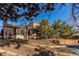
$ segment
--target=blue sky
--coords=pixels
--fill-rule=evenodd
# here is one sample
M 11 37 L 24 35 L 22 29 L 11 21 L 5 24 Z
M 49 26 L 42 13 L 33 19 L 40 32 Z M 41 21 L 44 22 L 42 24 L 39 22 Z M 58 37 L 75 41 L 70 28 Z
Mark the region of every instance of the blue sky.
M 43 19 L 48 19 L 50 24 L 52 24 L 54 20 L 58 20 L 59 19 L 63 21 L 65 21 L 69 19 L 71 11 L 72 6 L 70 5 L 72 4 L 66 4 L 65 8 L 64 6 L 60 8 L 59 5 L 59 3 L 55 8 L 55 10 L 48 13 L 43 13 L 37 16 L 39 17 L 35 18 L 35 22 L 36 20 L 39 21 Z
M 65 21 L 69 19 L 71 11 L 72 6 L 70 5 L 72 4 L 65 4 L 67 5 L 60 8 L 59 6 L 61 5 L 59 4 L 58 3 L 56 7 L 55 5 L 55 10 L 53 11 L 51 11 L 47 13 L 41 12 L 43 13 L 40 13 L 36 18 L 35 17 L 33 21 L 38 22 L 43 19 L 48 19 L 49 23 L 52 24 L 54 20 L 58 20 L 59 19 L 63 21 Z M 26 21 L 24 18 L 23 18 L 19 19 L 20 20 L 16 23 L 18 24 L 21 24 Z M 22 7 L 19 13 L 21 13 L 27 10 L 23 10 L 23 9 Z M 9 21 L 9 23 L 13 24 L 17 24 L 14 22 Z M 0 21 L 0 26 L 2 26 L 2 21 Z

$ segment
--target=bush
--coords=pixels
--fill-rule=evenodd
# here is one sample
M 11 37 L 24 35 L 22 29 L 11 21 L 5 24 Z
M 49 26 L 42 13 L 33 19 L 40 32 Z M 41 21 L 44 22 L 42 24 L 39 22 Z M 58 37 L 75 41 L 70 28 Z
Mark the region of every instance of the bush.
M 59 40 L 54 40 L 51 42 L 57 45 L 61 44 L 60 43 Z

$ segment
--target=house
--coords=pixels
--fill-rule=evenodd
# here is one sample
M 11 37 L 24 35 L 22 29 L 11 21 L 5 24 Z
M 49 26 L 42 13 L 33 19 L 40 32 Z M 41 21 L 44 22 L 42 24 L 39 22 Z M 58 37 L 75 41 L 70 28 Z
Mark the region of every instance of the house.
M 29 38 L 37 39 L 36 38 L 37 36 L 35 32 L 32 31 L 37 28 L 38 28 L 40 24 L 36 22 L 32 22 L 28 24 L 28 34 Z
M 32 22 L 28 24 L 28 28 L 33 29 L 33 28 L 37 28 L 39 25 L 40 24 L 36 22 Z
M 79 33 L 75 33 L 72 37 L 75 39 L 79 39 Z
M 2 37 L 3 39 L 13 36 L 19 35 L 19 34 L 24 36 L 25 37 L 29 36 L 28 39 L 29 37 L 32 38 L 36 37 L 36 33 L 34 33 L 31 31 L 39 26 L 39 23 L 35 22 L 32 22 L 27 25 L 28 26 L 23 26 L 12 24 L 8 24 L 8 22 L 7 24 L 8 20 L 9 19 L 5 18 L 3 20 L 3 28 L 1 32 L 2 32 Z
M 30 23 L 26 26 L 17 25 L 13 24 L 6 24 L 5 27 L 4 34 L 5 38 L 11 38 L 9 37 L 13 38 L 17 35 L 23 36 L 22 35 L 26 38 L 26 37 L 31 38 L 36 38 L 36 33 L 34 33 L 31 31 L 39 26 L 39 23 L 35 22 L 31 22 L 33 23 Z
M 22 36 L 22 34 L 25 38 L 26 34 L 26 28 L 23 26 L 16 25 L 12 24 L 8 24 L 4 27 L 6 27 L 5 32 L 6 39 L 7 38 L 16 38 L 14 37 L 18 35 Z

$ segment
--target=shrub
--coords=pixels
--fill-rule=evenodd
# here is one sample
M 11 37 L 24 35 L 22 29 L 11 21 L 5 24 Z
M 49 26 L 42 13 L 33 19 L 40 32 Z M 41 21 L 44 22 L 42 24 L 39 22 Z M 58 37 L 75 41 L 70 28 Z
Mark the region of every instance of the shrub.
M 51 42 L 57 45 L 61 44 L 60 43 L 59 40 L 54 40 Z

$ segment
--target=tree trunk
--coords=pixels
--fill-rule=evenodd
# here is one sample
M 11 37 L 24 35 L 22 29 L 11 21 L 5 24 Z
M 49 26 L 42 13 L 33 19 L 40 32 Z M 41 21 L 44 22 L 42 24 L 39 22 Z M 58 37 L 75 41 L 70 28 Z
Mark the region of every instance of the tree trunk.
M 28 26 L 26 29 L 26 37 L 28 41 Z
M 5 31 L 6 29 L 5 25 L 6 26 L 7 25 L 7 21 L 5 20 L 3 20 L 3 36 L 2 34 L 3 39 L 5 39 L 7 35 Z

